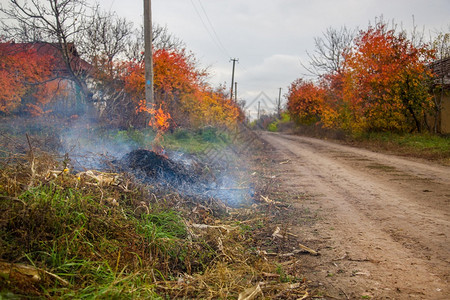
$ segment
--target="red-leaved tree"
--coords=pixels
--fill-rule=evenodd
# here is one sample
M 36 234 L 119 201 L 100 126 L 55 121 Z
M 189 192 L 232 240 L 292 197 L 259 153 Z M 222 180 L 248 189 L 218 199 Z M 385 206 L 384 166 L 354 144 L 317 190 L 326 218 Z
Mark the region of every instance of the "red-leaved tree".
M 425 113 L 431 109 L 432 105 L 431 97 L 428 92 L 427 80 L 432 76 L 426 65 L 433 58 L 433 52 L 425 46 L 416 47 L 406 38 L 404 33 L 397 34 L 394 30 L 388 30 L 385 23 L 380 23 L 375 26 L 361 32 L 355 41 L 355 47 L 345 56 L 345 65 L 343 89 L 343 98 L 349 112 L 348 126 L 353 130 L 397 131 L 416 130 L 420 132 L 423 127 Z
M 47 85 L 44 84 L 51 78 L 51 68 L 52 58 L 48 56 L 38 54 L 35 49 L 30 47 L 26 48 L 21 48 L 17 47 L 12 43 L 0 43 L 0 113 L 9 114 L 23 107 L 25 97 L 35 97 L 29 102 L 30 106 L 34 106 L 38 110 L 42 110 L 44 105 L 50 100 L 44 95 L 40 93 L 41 89 L 45 89 Z
M 326 90 L 310 81 L 306 81 L 302 79 L 296 79 L 290 86 L 287 95 L 288 102 L 287 107 L 293 119 L 302 124 L 309 125 L 314 124 L 320 121 L 325 108 L 325 104 Z
M 188 54 L 185 50 L 169 49 L 158 49 L 153 52 L 154 69 L 154 92 L 156 105 L 169 113 L 175 124 L 182 126 L 198 126 L 215 124 L 228 125 L 236 121 L 239 115 L 239 111 L 235 104 L 225 101 L 226 95 L 215 91 L 204 81 L 207 75 L 206 71 L 198 68 L 196 60 L 192 54 Z M 144 65 L 142 61 L 133 60 L 119 63 L 116 68 L 118 72 L 117 89 L 125 91 L 125 101 L 117 108 L 125 115 L 130 116 L 141 100 L 145 98 L 145 84 Z M 136 115 L 135 122 L 142 123 L 140 117 Z

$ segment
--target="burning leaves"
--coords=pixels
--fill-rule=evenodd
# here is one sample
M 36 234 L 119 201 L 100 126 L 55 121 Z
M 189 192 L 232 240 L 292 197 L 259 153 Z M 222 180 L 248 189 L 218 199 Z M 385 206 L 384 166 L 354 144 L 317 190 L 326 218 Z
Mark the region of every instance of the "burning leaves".
M 171 116 L 169 112 L 164 112 L 162 108 L 162 103 L 156 110 L 156 106 L 154 103 L 152 108 L 148 108 L 145 100 L 141 100 L 136 110 L 137 113 L 142 112 L 146 112 L 152 116 L 148 124 L 158 132 L 161 132 L 161 134 L 165 132 L 169 129 L 170 125 L 169 121 L 171 120 Z
M 162 147 L 163 135 L 169 128 L 170 126 L 171 115 L 167 112 L 168 113 L 164 112 L 162 108 L 162 103 L 158 109 L 155 109 L 156 105 L 154 103 L 152 108 L 147 107 L 145 100 L 141 100 L 137 108 L 136 109 L 136 113 L 145 112 L 151 115 L 151 118 L 148 124 L 157 132 L 152 144 L 153 151 L 159 154 L 164 154 L 164 148 Z

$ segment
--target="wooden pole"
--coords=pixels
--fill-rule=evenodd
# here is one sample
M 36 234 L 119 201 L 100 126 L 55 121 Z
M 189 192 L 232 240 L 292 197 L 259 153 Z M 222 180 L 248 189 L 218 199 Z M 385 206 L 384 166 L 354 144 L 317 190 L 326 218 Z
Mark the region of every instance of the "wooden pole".
M 144 0 L 144 31 L 145 55 L 144 59 L 145 67 L 145 97 L 147 108 L 151 108 L 154 103 L 153 84 L 153 68 L 152 45 L 152 38 L 153 40 L 152 31 L 152 21 L 151 4 L 151 0 Z
M 277 110 L 278 118 L 282 117 L 281 116 L 281 92 L 282 88 L 279 88 L 279 94 L 277 106 Z
M 231 102 L 233 99 L 233 93 L 234 81 L 235 65 L 236 62 L 240 60 L 239 59 L 233 58 L 229 60 L 233 62 L 232 74 L 231 89 L 230 98 Z

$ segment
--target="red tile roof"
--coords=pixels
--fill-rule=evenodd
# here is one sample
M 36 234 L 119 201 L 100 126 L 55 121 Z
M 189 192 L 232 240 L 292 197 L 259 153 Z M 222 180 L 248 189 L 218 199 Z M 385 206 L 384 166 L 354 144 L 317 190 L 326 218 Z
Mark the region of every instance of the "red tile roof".
M 34 43 L 16 43 L 12 42 L 10 43 L 0 43 L 0 45 L 13 53 L 16 52 L 28 51 L 29 49 L 35 50 L 38 55 L 48 55 L 54 58 L 53 62 L 54 66 L 53 72 L 59 76 L 69 76 L 70 74 L 69 70 L 63 57 L 61 49 L 59 44 L 53 43 L 38 42 Z M 77 74 L 89 75 L 94 67 L 88 63 L 80 58 L 73 43 L 68 44 L 69 49 L 70 61 L 72 69 Z

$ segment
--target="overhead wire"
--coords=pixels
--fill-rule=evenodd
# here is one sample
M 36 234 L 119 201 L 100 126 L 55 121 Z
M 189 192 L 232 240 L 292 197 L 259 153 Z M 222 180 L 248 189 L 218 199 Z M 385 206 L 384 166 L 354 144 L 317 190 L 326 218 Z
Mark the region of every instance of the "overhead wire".
M 218 43 L 225 54 L 227 54 L 228 57 L 232 57 L 224 46 L 215 29 L 204 7 L 201 1 L 202 0 L 198 0 L 198 2 L 203 12 L 210 27 Z
M 217 32 L 214 27 L 213 23 L 209 17 L 207 12 L 201 1 L 202 0 L 197 0 L 199 6 L 201 10 L 201 13 L 193 0 L 190 0 L 191 3 L 193 7 L 203 26 L 207 32 L 211 40 L 224 55 L 231 60 L 232 60 L 232 56 L 231 56 L 222 42 Z M 241 66 L 244 71 L 249 71 L 244 67 L 246 66 Z M 204 17 L 201 17 L 203 13 Z M 205 21 L 206 18 L 206 23 Z
M 191 3 L 193 7 L 203 26 L 207 32 L 212 41 L 221 51 L 224 54 L 228 57 L 230 57 L 227 52 L 225 48 L 221 44 L 210 30 L 202 17 L 198 9 L 193 0 L 190 0 Z M 203 11 L 205 14 L 206 16 L 206 13 L 203 9 Z
M 213 33 L 215 38 L 214 40 L 218 42 L 214 42 L 217 44 L 222 51 L 223 53 L 227 55 L 227 57 L 231 59 L 232 57 L 223 44 L 212 23 L 201 1 L 202 0 L 197 0 L 200 6 Z M 241 68 L 242 68 L 246 71 L 248 71 L 246 67 L 242 65 Z

